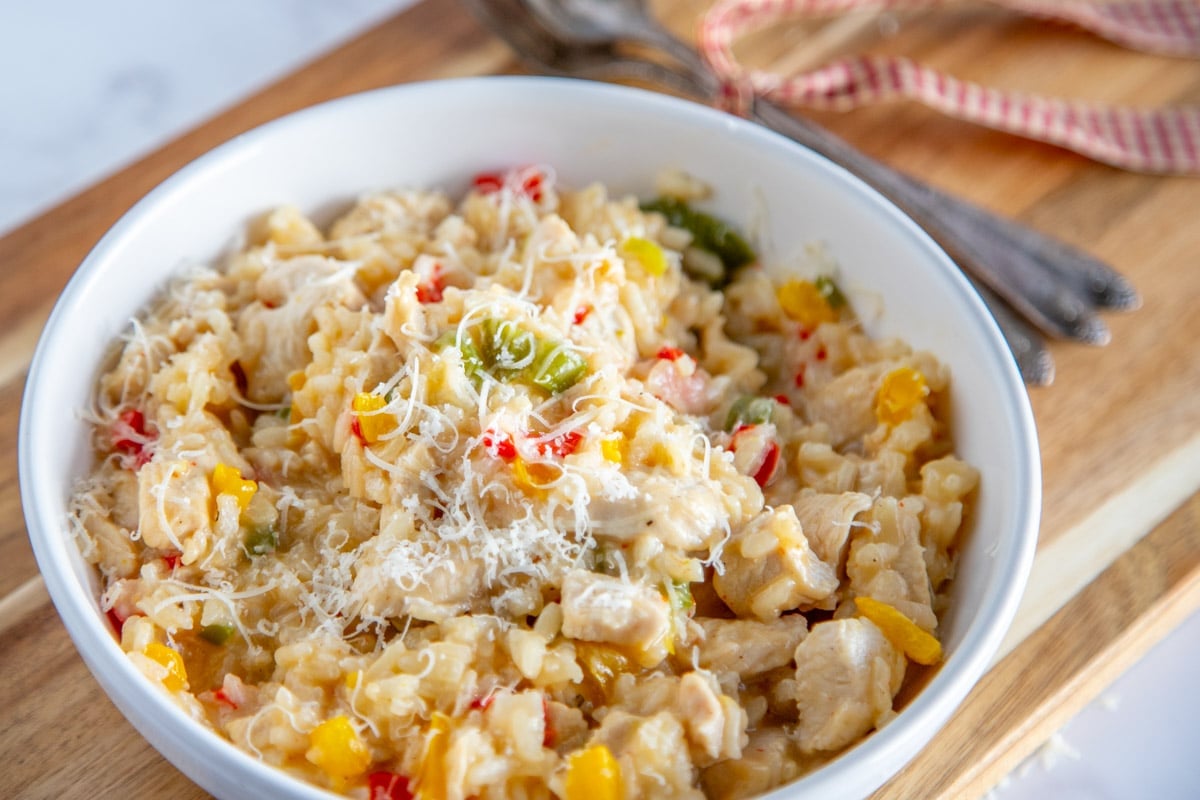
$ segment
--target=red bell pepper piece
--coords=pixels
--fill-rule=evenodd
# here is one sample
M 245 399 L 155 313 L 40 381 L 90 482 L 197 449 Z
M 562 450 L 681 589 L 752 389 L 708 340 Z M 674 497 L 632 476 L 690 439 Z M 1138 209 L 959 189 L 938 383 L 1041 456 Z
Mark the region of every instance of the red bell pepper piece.
M 387 771 L 377 771 L 369 774 L 367 780 L 369 795 L 369 800 L 413 800 L 413 795 L 409 787 L 409 779 L 399 774 Z

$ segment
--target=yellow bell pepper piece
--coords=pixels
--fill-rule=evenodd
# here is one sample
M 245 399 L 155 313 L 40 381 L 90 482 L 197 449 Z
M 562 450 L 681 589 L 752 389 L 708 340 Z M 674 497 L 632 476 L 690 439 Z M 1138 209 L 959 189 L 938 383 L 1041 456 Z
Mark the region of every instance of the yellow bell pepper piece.
M 518 456 L 513 459 L 512 466 L 514 483 L 525 492 L 532 494 L 538 494 L 545 491 L 547 484 L 554 480 L 557 474 L 554 468 L 538 463 L 531 463 Z
M 379 440 L 381 436 L 392 430 L 396 424 L 392 416 L 379 413 L 388 403 L 384 396 L 373 393 L 357 393 L 352 401 L 352 409 L 356 413 L 359 427 L 363 438 L 367 443 L 373 443 Z
M 185 689 L 189 685 L 185 666 L 181 654 L 177 651 L 167 646 L 157 642 L 151 642 L 143 650 L 144 655 L 166 668 L 168 674 L 161 680 L 164 687 L 173 692 Z
M 862 616 L 874 623 L 892 644 L 903 651 L 908 658 L 918 664 L 929 665 L 938 663 L 942 656 L 942 649 L 939 641 L 931 634 L 920 627 L 896 608 L 888 604 L 870 597 L 857 597 L 854 603 Z
M 451 730 L 451 719 L 441 712 L 434 712 L 432 716 L 424 753 L 417 774 L 415 800 L 443 800 L 447 797 L 445 760 L 448 749 Z
M 217 494 L 230 494 L 236 498 L 241 511 L 245 511 L 258 488 L 258 484 L 253 480 L 244 479 L 237 468 L 219 462 L 213 470 L 212 481 L 213 491 Z
M 656 277 L 664 275 L 667 270 L 668 264 L 665 254 L 658 244 L 648 239 L 637 237 L 630 237 L 621 244 L 621 251 L 624 256 L 638 262 L 649 275 Z
M 324 771 L 338 788 L 348 779 L 363 774 L 371 764 L 371 757 L 368 747 L 346 715 L 338 715 L 321 723 L 310 732 L 310 746 L 305 755 L 306 759 Z
M 568 761 L 564 787 L 565 800 L 623 800 L 625 794 L 620 765 L 607 745 L 597 744 L 571 754 Z
M 781 285 L 777 291 L 777 298 L 781 308 L 788 317 L 810 328 L 814 328 L 823 323 L 837 321 L 837 314 L 819 288 L 812 282 L 805 280 L 790 280 Z
M 921 373 L 908 367 L 901 367 L 888 373 L 884 378 L 876 398 L 875 413 L 877 420 L 882 423 L 892 425 L 898 424 L 911 417 L 916 407 L 929 393 L 924 377 Z

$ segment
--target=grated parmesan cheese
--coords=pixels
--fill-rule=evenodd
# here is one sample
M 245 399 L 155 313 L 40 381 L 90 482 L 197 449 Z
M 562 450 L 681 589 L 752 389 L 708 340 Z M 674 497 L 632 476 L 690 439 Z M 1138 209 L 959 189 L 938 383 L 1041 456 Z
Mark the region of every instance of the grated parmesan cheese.
M 920 596 L 884 598 L 900 609 L 924 608 L 937 588 L 920 550 L 947 575 L 963 500 L 978 478 L 966 465 L 941 461 L 931 477 L 921 472 L 925 451 L 944 450 L 945 431 L 929 407 L 916 410 L 900 442 L 885 429 L 851 433 L 870 376 L 901 366 L 924 370 L 931 392 L 944 392 L 946 377 L 929 357 L 865 339 L 850 312 L 818 331 L 830 357 L 796 384 L 795 362 L 819 351 L 779 309 L 765 270 L 744 269 L 721 295 L 683 272 L 693 237 L 598 186 L 566 192 L 546 165 L 483 176 L 457 206 L 442 194 L 410 190 L 368 195 L 324 233 L 293 209 L 280 212 L 220 269 L 196 266 L 174 281 L 121 340 L 86 416 L 96 428 L 97 463 L 71 499 L 69 528 L 103 579 L 102 606 L 124 630 L 122 645 L 136 661 L 153 641 L 173 648 L 186 665 L 189 708 L 251 755 L 333 790 L 365 797 L 369 774 L 446 775 L 448 797 L 559 794 L 574 750 L 601 743 L 628 774 L 629 797 L 690 796 L 735 774 L 756 775 L 764 792 L 812 763 L 798 709 L 827 708 L 834 742 L 848 747 L 893 713 L 884 695 L 902 684 L 903 670 L 880 637 L 846 646 L 850 654 L 877 647 L 873 667 L 851 662 L 803 676 L 795 652 L 808 627 L 839 620 L 863 583 Z M 793 597 L 800 526 L 756 556 L 742 548 L 756 521 L 810 490 L 832 497 L 889 469 L 901 471 L 892 484 L 929 492 L 908 505 L 920 537 L 874 510 L 847 522 L 849 562 L 821 566 L 840 581 L 816 606 L 776 601 L 780 620 L 725 619 L 748 596 Z M 371 759 L 366 774 L 328 774 L 310 758 L 313 731 L 338 716 Z M 782 397 L 757 435 L 761 458 L 735 457 L 735 432 L 724 430 L 730 407 L 743 395 Z M 217 464 L 229 465 L 254 486 L 244 506 L 211 483 Z M 630 237 L 650 241 L 664 253 L 662 275 L 624 259 Z M 677 175 L 672 184 L 697 197 L 699 184 Z M 874 485 L 873 508 L 896 500 Z M 737 633 L 708 637 L 726 623 Z M 719 653 L 732 641 L 745 653 Z M 844 697 L 856 685 L 870 697 Z

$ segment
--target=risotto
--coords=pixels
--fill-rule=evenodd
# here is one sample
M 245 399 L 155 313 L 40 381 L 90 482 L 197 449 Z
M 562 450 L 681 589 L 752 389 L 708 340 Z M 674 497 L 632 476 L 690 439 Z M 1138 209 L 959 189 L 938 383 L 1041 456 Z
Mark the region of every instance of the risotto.
M 256 758 L 349 797 L 385 799 L 749 797 L 795 779 L 889 722 L 905 679 L 941 658 L 937 630 L 963 516 L 978 473 L 953 455 L 947 424 L 948 372 L 931 355 L 865 336 L 832 264 L 813 253 L 802 265 L 764 265 L 736 231 L 698 210 L 706 189 L 683 174 L 668 175 L 655 202 L 610 198 L 603 185 L 569 192 L 543 167 L 479 176 L 459 201 L 429 190 L 368 195 L 324 232 L 291 207 L 271 212 L 221 266 L 188 269 L 133 324 L 97 387 L 94 416 L 97 462 L 72 499 L 72 522 L 83 552 L 102 574 L 102 603 L 130 660 L 189 713 Z

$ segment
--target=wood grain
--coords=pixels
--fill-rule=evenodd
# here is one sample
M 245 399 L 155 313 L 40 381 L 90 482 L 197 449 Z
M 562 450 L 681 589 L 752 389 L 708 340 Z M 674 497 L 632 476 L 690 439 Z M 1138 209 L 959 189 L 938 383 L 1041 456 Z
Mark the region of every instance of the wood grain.
M 49 603 L 43 603 L 23 619 L 23 624 L 5 633 L 5 646 L 0 649 L 0 674 L 7 676 L 0 684 L 0 705 L 4 710 L 5 725 L 0 726 L 0 751 L 6 761 L 0 779 L 0 795 L 7 797 L 51 798 L 200 798 L 208 796 L 157 754 L 124 719 L 99 688 L 76 653 Z
M 976 797 L 1200 602 L 1200 349 L 1200 316 L 1192 308 L 1200 294 L 1200 227 L 1193 222 L 1200 200 L 1200 180 L 1126 174 L 1056 149 L 950 120 L 909 102 L 812 116 L 872 155 L 955 193 L 1080 245 L 1128 274 L 1144 295 L 1140 312 L 1108 316 L 1115 340 L 1105 349 L 1055 343 L 1058 381 L 1032 393 L 1046 472 L 1042 543 L 1030 588 L 1003 658 L 995 665 L 933 745 L 877 796 L 881 798 Z M 75 266 L 120 214 L 164 178 L 211 147 L 266 121 L 321 100 L 399 82 L 516 70 L 512 56 L 450 0 L 425 0 L 0 239 L 0 437 L 0 670 L 7 680 L 0 682 L 0 797 L 61 798 L 204 796 L 145 743 L 109 703 L 78 658 L 44 593 L 25 537 L 16 478 L 16 429 L 22 380 L 40 325 Z M 1036 24 L 994 7 L 970 6 L 897 14 L 895 33 L 884 35 L 874 14 L 785 27 L 746 40 L 742 55 L 748 63 L 794 70 L 848 50 L 903 54 L 958 76 L 1008 88 L 1031 89 L 1118 103 L 1200 102 L 1200 70 L 1187 62 L 1131 54 L 1067 28 Z M 703 0 L 658 0 L 653 6 L 674 29 L 688 35 L 706 4 Z
M 1145 651 L 1187 618 L 1200 602 L 1200 496 L 1196 495 L 1104 572 L 987 674 L 933 742 L 900 774 L 874 795 L 874 800 L 902 800 L 919 797 L 931 800 L 951 800 L 982 795 L 1133 663 Z

